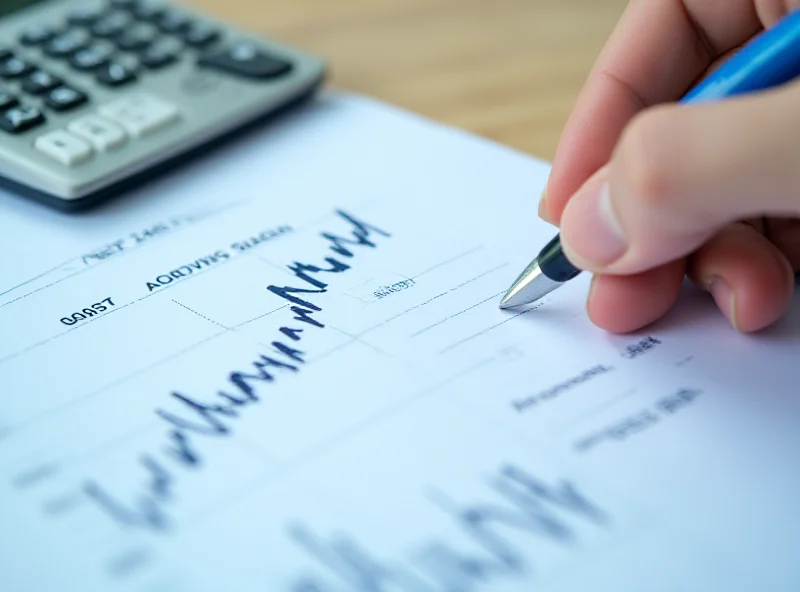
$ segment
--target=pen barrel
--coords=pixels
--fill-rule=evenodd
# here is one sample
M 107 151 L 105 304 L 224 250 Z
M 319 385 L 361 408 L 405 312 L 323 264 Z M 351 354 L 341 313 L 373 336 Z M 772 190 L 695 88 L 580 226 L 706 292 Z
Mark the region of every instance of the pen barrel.
M 538 257 L 539 267 L 543 274 L 553 281 L 560 282 L 566 282 L 572 279 L 582 272 L 581 270 L 573 266 L 564 254 L 561 246 L 560 234 L 554 238 L 543 248 Z

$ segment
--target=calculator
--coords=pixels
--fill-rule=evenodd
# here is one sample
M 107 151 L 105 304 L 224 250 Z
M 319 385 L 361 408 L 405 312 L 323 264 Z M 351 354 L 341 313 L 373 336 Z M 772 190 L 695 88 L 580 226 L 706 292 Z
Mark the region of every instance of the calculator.
M 312 96 L 325 78 L 325 63 L 318 57 L 233 26 L 176 1 L 128 0 L 0 0 L 0 185 L 64 210 L 76 210 L 101 202 L 184 161 L 263 120 L 267 120 Z

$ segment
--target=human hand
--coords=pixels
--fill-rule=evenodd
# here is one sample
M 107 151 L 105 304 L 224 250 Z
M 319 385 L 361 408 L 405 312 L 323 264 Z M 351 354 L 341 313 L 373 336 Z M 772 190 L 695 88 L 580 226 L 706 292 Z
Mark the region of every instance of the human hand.
M 710 292 L 724 315 L 740 332 L 756 331 L 776 321 L 790 304 L 800 255 L 800 84 L 711 104 L 686 105 L 662 104 L 677 101 L 727 54 L 785 15 L 796 0 L 632 0 L 590 75 L 562 136 L 539 216 L 561 227 L 561 241 L 566 255 L 578 268 L 595 273 L 586 309 L 594 324 L 613 332 L 633 331 L 658 319 L 674 305 L 685 275 Z

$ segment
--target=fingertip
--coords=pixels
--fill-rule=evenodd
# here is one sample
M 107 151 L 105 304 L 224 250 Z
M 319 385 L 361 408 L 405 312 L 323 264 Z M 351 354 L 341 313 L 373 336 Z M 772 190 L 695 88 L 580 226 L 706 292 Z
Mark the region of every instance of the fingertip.
M 763 278 L 758 280 L 759 273 L 754 273 L 753 278 L 742 285 L 734 287 L 734 319 L 731 324 L 739 331 L 743 333 L 755 333 L 767 328 L 781 319 L 791 303 L 795 287 L 794 273 L 789 274 L 778 271 L 769 279 Z M 786 259 L 779 253 L 775 253 L 776 259 Z M 785 270 L 789 270 L 787 262 L 786 267 L 780 265 Z
M 776 322 L 788 308 L 794 292 L 795 281 L 792 267 L 786 257 L 777 247 L 751 227 L 743 224 L 735 224 L 722 231 L 693 255 L 690 266 L 690 274 L 694 281 L 709 292 L 722 313 L 736 330 L 743 333 L 752 333 L 760 331 Z
M 626 276 L 598 275 L 593 278 L 587 302 L 587 313 L 591 321 L 599 327 L 612 333 L 627 333 L 638 330 L 653 323 L 665 315 L 677 300 L 683 281 L 685 270 L 685 260 L 681 260 L 636 275 Z

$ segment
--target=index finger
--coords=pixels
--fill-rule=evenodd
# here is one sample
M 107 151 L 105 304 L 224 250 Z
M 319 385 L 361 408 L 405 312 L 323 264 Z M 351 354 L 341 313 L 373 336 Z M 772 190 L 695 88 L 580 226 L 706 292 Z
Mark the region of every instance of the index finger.
M 623 129 L 638 112 L 654 104 L 678 100 L 706 70 L 719 55 L 741 44 L 758 32 L 761 26 L 756 9 L 757 0 L 633 0 L 628 6 L 590 74 L 562 135 L 548 183 L 546 199 L 542 203 L 544 217 L 557 224 L 568 200 L 593 173 L 606 164 Z M 775 14 L 773 0 L 770 13 Z

